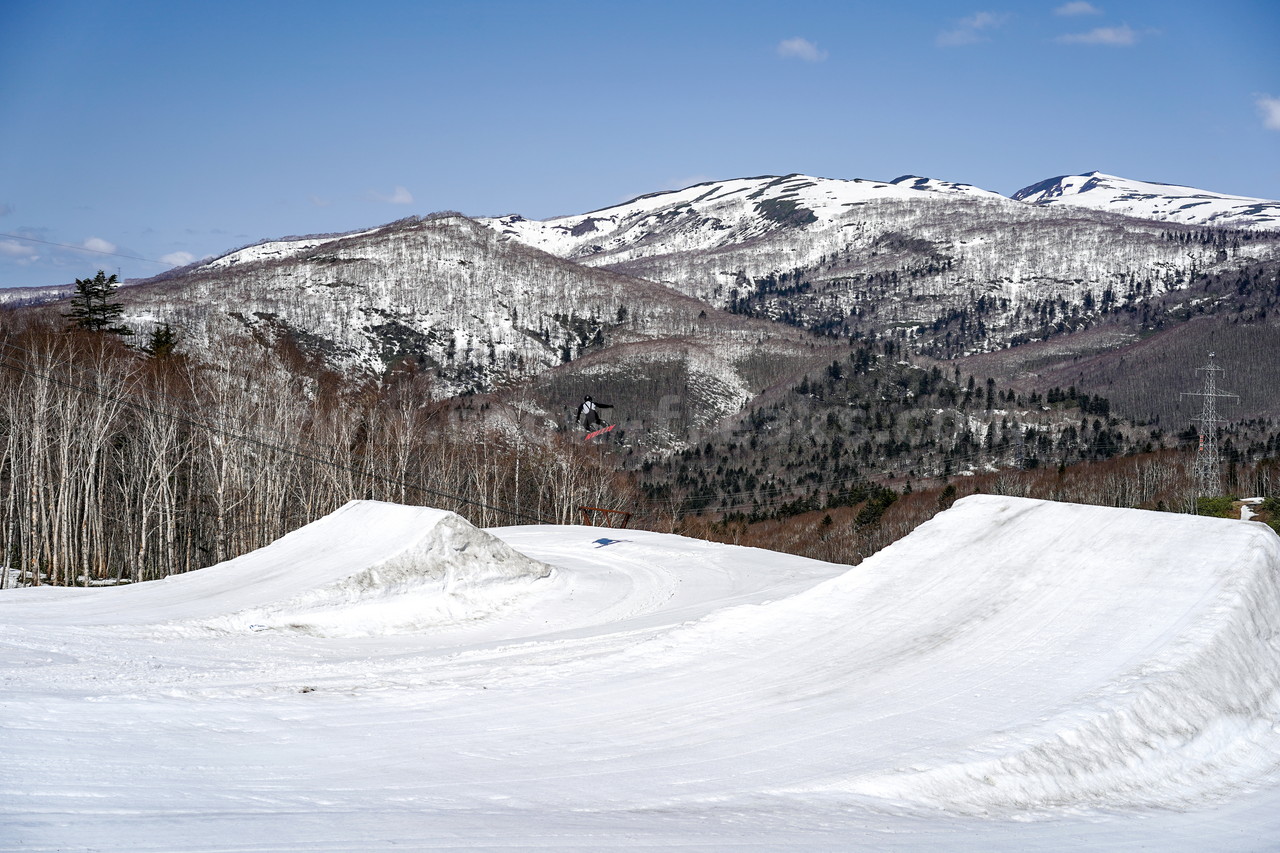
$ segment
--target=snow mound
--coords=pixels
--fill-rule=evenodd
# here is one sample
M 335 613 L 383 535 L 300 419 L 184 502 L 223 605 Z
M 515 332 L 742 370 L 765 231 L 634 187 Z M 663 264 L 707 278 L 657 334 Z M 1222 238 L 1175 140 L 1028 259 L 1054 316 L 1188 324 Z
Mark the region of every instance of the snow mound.
M 91 596 L 45 593 L 50 599 L 45 606 L 58 608 L 76 624 L 163 624 L 167 632 L 291 630 L 322 636 L 367 636 L 418 631 L 484 618 L 515 604 L 535 591 L 535 583 L 551 577 L 552 567 L 525 556 L 454 513 L 432 508 L 353 500 L 336 511 L 246 555 L 198 571 L 131 586 L 87 591 Z M 39 603 L 40 591 L 33 589 L 27 615 Z
M 5 712 L 0 748 L 14 793 L 0 804 L 0 835 L 25 849 L 175 850 L 256 849 L 277 835 L 297 849 L 486 849 L 1158 850 L 1171 852 L 1280 850 L 1280 538 L 1258 523 L 974 495 L 855 568 L 647 531 L 538 524 L 492 531 L 539 563 L 509 552 L 447 512 L 358 501 L 243 558 L 165 581 L 108 589 L 37 588 L 0 590 L 0 672 Z
M 993 496 L 970 496 L 847 574 L 779 605 L 807 621 L 844 614 L 848 628 L 824 639 L 855 662 L 842 677 L 859 688 L 862 703 L 883 689 L 897 695 L 864 713 L 859 738 L 874 739 L 882 728 L 902 749 L 890 767 L 840 776 L 814 788 L 969 814 L 998 814 L 1042 809 L 1180 807 L 1251 789 L 1280 769 L 1280 538 L 1262 524 Z
M 533 582 L 550 577 L 552 568 L 527 557 L 452 512 L 358 500 L 278 541 L 283 544 L 290 537 L 315 546 L 316 553 L 302 564 L 289 560 L 296 570 L 299 592 L 284 599 L 244 609 L 204 623 L 207 627 L 232 631 L 280 629 L 325 636 L 371 636 L 424 630 L 492 616 L 531 594 Z M 316 572 L 314 562 L 335 547 L 334 536 L 367 534 L 366 522 L 382 522 L 388 518 L 411 529 L 401 538 L 389 538 L 384 542 L 389 555 L 372 563 L 351 562 Z M 253 553 L 250 565 L 274 565 L 273 544 Z

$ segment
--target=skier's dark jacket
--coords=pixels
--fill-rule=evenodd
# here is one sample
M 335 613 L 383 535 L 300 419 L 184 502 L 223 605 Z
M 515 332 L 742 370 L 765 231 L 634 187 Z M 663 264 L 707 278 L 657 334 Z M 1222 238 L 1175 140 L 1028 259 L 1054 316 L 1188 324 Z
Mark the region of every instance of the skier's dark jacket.
M 575 419 L 575 424 L 580 422 L 586 427 L 603 423 L 598 410 L 605 408 L 612 408 L 611 404 L 593 401 L 591 397 L 587 396 L 579 407 Z

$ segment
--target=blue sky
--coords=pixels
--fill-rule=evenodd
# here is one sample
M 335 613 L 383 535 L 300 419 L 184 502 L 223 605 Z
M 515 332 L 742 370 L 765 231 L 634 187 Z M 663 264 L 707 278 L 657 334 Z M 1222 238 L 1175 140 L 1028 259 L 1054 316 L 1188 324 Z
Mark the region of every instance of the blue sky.
M 0 287 L 65 283 L 103 268 L 131 279 L 265 238 L 350 230 L 440 210 L 540 218 L 601 208 L 640 194 L 713 179 L 799 172 L 829 177 L 889 179 L 908 173 L 970 183 L 1007 194 L 1045 178 L 1094 170 L 1236 194 L 1280 199 L 1280 4 L 1273 0 L 976 2 L 547 2 L 492 0 L 436 2 L 76 2 L 8 0 L 0 6 Z

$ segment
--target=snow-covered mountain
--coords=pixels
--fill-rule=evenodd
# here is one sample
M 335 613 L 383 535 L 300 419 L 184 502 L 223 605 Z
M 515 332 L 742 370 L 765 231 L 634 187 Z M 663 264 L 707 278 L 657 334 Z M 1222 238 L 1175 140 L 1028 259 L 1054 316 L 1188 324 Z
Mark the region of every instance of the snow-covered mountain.
M 583 214 L 564 216 L 538 221 L 514 215 L 477 220 L 506 236 L 559 256 L 600 265 L 613 265 L 672 252 L 709 251 L 746 243 L 780 232 L 819 231 L 847 222 L 851 212 L 889 199 L 905 202 L 962 197 L 1010 204 L 1003 196 L 974 186 L 906 175 L 889 182 L 860 179 L 833 179 L 794 174 L 785 176 L 767 176 L 701 183 L 679 190 L 647 194 L 625 203 Z
M 648 257 L 689 252 L 717 251 L 754 242 L 781 232 L 822 232 L 833 227 L 845 227 L 870 207 L 893 201 L 932 203 L 943 214 L 955 210 L 955 202 L 985 202 L 995 210 L 1017 210 L 1016 201 L 1035 206 L 1067 205 L 1162 222 L 1240 228 L 1280 228 L 1280 202 L 1225 195 L 1166 184 L 1148 183 L 1097 173 L 1049 179 L 1017 192 L 1012 199 L 973 185 L 905 174 L 891 182 L 811 177 L 803 174 L 734 179 L 696 184 L 683 190 L 651 193 L 604 209 L 534 221 L 517 214 L 478 220 L 506 236 L 553 254 L 597 266 L 627 265 Z
M 911 175 L 886 182 L 790 176 L 733 179 L 649 195 L 591 213 L 534 221 L 515 216 L 478 220 L 511 241 L 521 242 L 581 263 L 660 282 L 718 307 L 840 335 L 879 334 L 886 328 L 911 329 L 935 339 L 930 354 L 948 356 L 1004 346 L 1013 341 L 1067 329 L 1063 322 L 1097 307 L 1128 307 L 1189 282 L 1196 275 L 1227 270 L 1249 260 L 1274 258 L 1280 251 L 1277 240 L 1218 229 L 1210 239 L 1191 239 L 1187 224 L 1169 225 L 1074 205 L 1028 203 L 970 186 Z
M 725 312 L 658 283 L 573 263 L 509 240 L 462 215 L 412 218 L 346 235 L 263 243 L 121 292 L 125 323 L 144 333 L 155 323 L 166 322 L 178 329 L 187 350 L 202 351 L 226 334 L 249 334 L 269 346 L 285 342 L 312 360 L 338 369 L 375 375 L 407 364 L 434 377 L 438 395 L 494 390 L 555 369 L 560 374 L 590 367 L 590 354 L 609 348 L 615 352 L 613 370 L 633 358 L 683 375 L 698 406 L 712 418 L 732 413 L 772 378 L 747 367 L 761 361 L 775 366 L 806 365 L 814 356 L 814 344 L 803 331 Z
M 281 239 L 247 247 L 122 291 L 126 322 L 145 334 L 153 323 L 170 322 L 195 352 L 229 331 L 290 345 L 332 367 L 376 374 L 407 362 L 435 376 L 440 394 L 490 390 L 546 374 L 566 394 L 587 371 L 632 383 L 637 395 L 666 395 L 673 384 L 702 391 L 697 410 L 710 420 L 735 412 L 747 399 L 834 346 L 802 330 L 845 339 L 895 337 L 914 352 L 942 359 L 969 355 L 1091 327 L 1110 311 L 1138 318 L 1121 337 L 1158 329 L 1145 306 L 1201 277 L 1245 272 L 1259 282 L 1268 276 L 1256 266 L 1280 260 L 1280 235 L 1266 230 L 1201 229 L 1068 204 L 1010 199 L 974 186 L 909 175 L 887 182 L 790 175 L 723 180 L 645 196 L 589 213 L 534 222 L 515 215 L 477 221 L 458 215 L 416 217 L 348 234 Z
M 562 257 L 598 266 L 622 267 L 645 276 L 644 259 L 695 252 L 715 252 L 786 233 L 815 234 L 874 218 L 867 213 L 890 202 L 930 204 L 935 213 L 968 215 L 955 205 L 983 201 L 991 211 L 1018 211 L 1020 202 L 1034 206 L 1071 206 L 1144 219 L 1191 225 L 1258 228 L 1280 228 L 1280 202 L 1211 193 L 1202 190 L 1123 179 L 1094 172 L 1090 175 L 1053 178 L 1017 192 L 1012 199 L 972 185 L 908 174 L 888 182 L 860 179 L 842 180 L 794 174 L 706 182 L 679 190 L 647 194 L 621 204 L 585 213 L 531 221 L 517 214 L 477 220 L 507 237 Z M 681 288 L 704 296 L 695 284 Z
M 823 227 L 840 220 L 849 208 L 883 198 L 911 199 L 916 191 L 911 188 L 878 181 L 825 179 L 796 174 L 736 179 L 704 183 L 678 190 L 648 194 L 616 206 L 583 214 L 535 221 L 516 215 L 478 220 L 507 236 L 565 258 L 578 259 L 600 256 L 615 264 L 657 253 L 710 250 L 756 239 L 778 230 Z
M 70 284 L 58 285 L 5 288 L 0 289 L 0 305 L 7 307 L 14 307 L 24 305 L 36 305 L 67 298 L 75 293 L 75 284 Z
M 1218 193 L 1184 186 L 1129 179 L 1095 171 L 1086 174 L 1055 177 L 1021 189 L 1013 195 L 1014 199 L 1038 206 L 1062 205 L 1087 208 L 1151 220 L 1184 224 L 1260 229 L 1280 229 L 1280 201 L 1276 201 Z

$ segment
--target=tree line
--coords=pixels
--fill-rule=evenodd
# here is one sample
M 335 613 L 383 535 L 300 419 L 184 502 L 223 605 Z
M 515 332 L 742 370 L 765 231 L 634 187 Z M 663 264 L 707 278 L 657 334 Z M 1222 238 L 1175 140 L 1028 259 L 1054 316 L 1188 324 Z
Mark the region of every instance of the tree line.
M 0 314 L 0 547 L 5 567 L 0 584 L 82 584 L 147 580 L 211 565 L 264 545 L 354 499 L 373 499 L 453 509 L 480 527 L 537 522 L 575 523 L 582 503 L 617 508 L 628 504 L 628 494 L 611 465 L 576 442 L 528 428 L 510 408 L 490 406 L 482 397 L 433 402 L 429 379 L 409 369 L 364 382 L 307 368 L 304 356 L 280 343 L 267 350 L 249 339 L 220 339 L 202 360 L 179 354 L 174 347 L 131 349 L 123 335 L 90 329 L 73 316 L 72 329 L 30 316 Z

